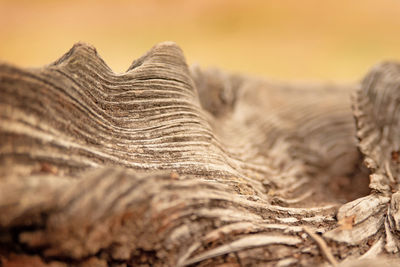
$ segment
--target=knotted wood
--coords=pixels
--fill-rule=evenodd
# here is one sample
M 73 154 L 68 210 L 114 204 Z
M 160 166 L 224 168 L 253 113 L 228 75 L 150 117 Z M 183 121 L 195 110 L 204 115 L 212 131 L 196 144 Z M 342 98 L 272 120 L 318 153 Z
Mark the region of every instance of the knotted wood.
M 126 73 L 115 74 L 89 45 L 77 44 L 56 62 L 38 69 L 23 69 L 4 63 L 0 65 L 0 259 L 4 266 L 36 265 L 40 266 L 304 266 L 341 263 L 345 266 L 356 266 L 366 259 L 373 259 L 370 264 L 393 264 L 398 261 L 400 221 L 399 165 L 400 135 L 399 103 L 400 65 L 388 62 L 374 67 L 361 83 L 345 85 L 323 84 L 285 84 L 212 69 L 189 68 L 179 46 L 169 42 L 159 44 L 133 63 Z M 381 259 L 382 255 L 393 259 Z

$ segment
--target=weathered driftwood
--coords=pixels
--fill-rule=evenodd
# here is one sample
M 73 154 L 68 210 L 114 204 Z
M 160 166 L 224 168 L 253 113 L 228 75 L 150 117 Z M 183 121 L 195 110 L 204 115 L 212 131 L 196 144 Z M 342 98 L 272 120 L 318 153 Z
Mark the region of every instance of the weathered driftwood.
M 125 74 L 113 73 L 90 45 L 78 44 L 56 62 L 40 69 L 23 69 L 7 64 L 0 64 L 0 261 L 5 265 L 63 266 L 68 265 L 95 266 L 270 266 L 341 264 L 345 266 L 368 266 L 364 259 L 373 259 L 369 264 L 393 264 L 399 254 L 400 242 L 400 195 L 398 186 L 400 154 L 400 65 L 388 63 L 376 66 L 359 85 L 305 84 L 290 85 L 230 74 L 214 69 L 188 68 L 181 50 L 174 43 L 161 43 L 134 62 Z M 380 256 L 392 258 L 383 260 Z

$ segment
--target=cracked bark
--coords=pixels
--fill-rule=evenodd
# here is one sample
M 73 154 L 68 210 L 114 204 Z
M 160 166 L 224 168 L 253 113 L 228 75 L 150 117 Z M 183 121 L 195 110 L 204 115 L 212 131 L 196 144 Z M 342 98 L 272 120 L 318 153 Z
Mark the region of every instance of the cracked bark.
M 328 264 L 321 248 L 326 246 L 335 261 L 344 266 L 374 266 L 378 264 L 398 264 L 400 219 L 399 170 L 400 132 L 399 106 L 400 64 L 386 63 L 375 66 L 359 84 L 285 84 L 212 69 L 189 68 L 179 47 L 172 43 L 160 43 L 133 63 L 126 73 L 113 73 L 90 45 L 78 44 L 57 61 L 42 68 L 22 69 L 3 62 L 0 67 L 0 261 L 6 266 L 34 265 L 39 266 L 270 266 L 300 266 Z M 317 243 L 304 230 L 320 235 L 325 244 Z

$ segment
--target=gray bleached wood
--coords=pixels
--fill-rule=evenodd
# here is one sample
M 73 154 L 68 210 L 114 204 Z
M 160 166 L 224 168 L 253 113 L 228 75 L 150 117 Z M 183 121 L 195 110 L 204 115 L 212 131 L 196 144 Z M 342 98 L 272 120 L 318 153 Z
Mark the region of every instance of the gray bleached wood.
M 77 44 L 57 61 L 42 68 L 22 69 L 3 62 L 0 67 L 0 261 L 5 265 L 19 264 L 44 266 L 91 265 L 106 266 L 175 266 L 179 265 L 214 266 L 225 264 L 248 266 L 300 265 L 304 266 L 324 264 L 325 259 L 313 240 L 302 231 L 304 226 L 319 234 L 337 262 L 356 257 L 378 259 L 382 253 L 397 258 L 399 225 L 398 204 L 399 143 L 400 121 L 398 116 L 400 73 L 398 64 L 387 63 L 376 66 L 360 84 L 348 85 L 320 84 L 289 84 L 264 80 L 214 69 L 189 68 L 180 48 L 175 43 L 167 42 L 157 45 L 131 65 L 127 72 L 116 75 L 104 62 L 93 47 L 85 44 Z M 346 229 L 337 223 L 350 218 Z

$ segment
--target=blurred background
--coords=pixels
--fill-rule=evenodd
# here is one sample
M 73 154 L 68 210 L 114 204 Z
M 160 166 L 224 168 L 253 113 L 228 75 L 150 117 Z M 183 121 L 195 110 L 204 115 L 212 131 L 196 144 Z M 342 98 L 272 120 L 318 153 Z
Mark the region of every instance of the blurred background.
M 400 60 L 400 0 L 394 0 L 203 0 L 135 0 L 131 1 L 73 0 L 0 0 L 0 60 L 27 67 L 44 65 L 53 61 L 69 50 L 74 43 L 81 41 L 94 45 L 100 55 L 115 72 L 122 72 L 127 69 L 132 61 L 147 51 L 156 43 L 167 40 L 175 41 L 183 49 L 189 64 L 197 63 L 201 66 L 215 66 L 232 71 L 281 80 L 305 80 L 352 81 L 360 79 L 373 64 L 383 60 Z

